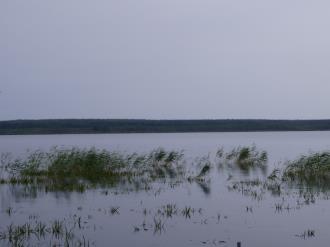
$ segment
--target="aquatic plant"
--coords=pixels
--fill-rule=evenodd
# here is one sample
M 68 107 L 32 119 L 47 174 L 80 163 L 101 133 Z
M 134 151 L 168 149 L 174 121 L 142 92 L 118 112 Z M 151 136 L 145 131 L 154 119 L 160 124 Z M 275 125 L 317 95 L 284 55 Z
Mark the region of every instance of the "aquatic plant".
M 165 223 L 160 219 L 155 218 L 153 219 L 154 223 L 154 234 L 161 234 L 165 228 L 164 225 L 165 227 Z
M 104 184 L 113 185 L 129 183 L 137 186 L 148 187 L 147 184 L 160 178 L 175 178 L 184 174 L 184 168 L 182 160 L 183 152 L 167 151 L 161 148 L 154 150 L 148 154 L 129 154 L 104 150 L 94 148 L 86 149 L 73 148 L 69 149 L 61 149 L 54 147 L 50 151 L 46 152 L 38 150 L 30 153 L 26 159 L 15 159 L 6 163 L 6 169 L 10 175 L 3 183 L 18 184 L 44 184 L 47 190 L 70 190 L 83 191 L 90 186 Z
M 113 215 L 117 214 L 118 216 L 119 212 L 119 207 L 111 207 L 110 209 L 110 213 Z
M 209 164 L 205 164 L 198 175 L 197 174 L 197 178 L 201 178 L 205 176 L 210 171 L 211 167 Z
M 280 173 L 281 171 L 278 169 L 274 169 L 267 178 L 269 180 L 274 181 L 278 179 L 279 179 Z
M 267 166 L 266 165 L 268 160 L 268 156 L 266 151 L 259 151 L 255 145 L 250 146 L 241 146 L 234 148 L 228 152 L 224 152 L 224 148 L 220 148 L 217 152 L 216 155 L 218 162 L 220 168 L 225 168 L 238 169 L 243 171 L 247 171 L 252 168 L 259 168 L 265 170 Z
M 305 231 L 301 234 L 297 234 L 294 236 L 305 239 L 308 238 L 314 238 L 315 236 L 315 230 L 314 230 L 309 229 Z
M 188 179 L 189 182 L 197 182 L 195 183 L 204 185 L 206 183 L 207 177 L 207 176 L 210 172 L 213 165 L 211 161 L 210 162 L 209 154 L 208 156 L 204 156 L 200 158 L 196 158 L 194 163 L 195 169 L 199 170 L 199 172 L 195 175 L 189 176 Z
M 63 222 L 59 220 L 55 220 L 52 224 L 51 229 L 52 234 L 57 237 L 63 234 Z
M 283 181 L 288 182 L 315 187 L 324 188 L 330 188 L 330 154 L 329 150 L 324 152 L 311 153 L 308 155 L 303 155 L 297 159 L 292 161 L 288 161 L 284 170 L 282 178 Z
M 176 205 L 174 204 L 167 204 L 163 206 L 162 207 L 162 208 L 158 210 L 158 213 L 161 215 L 166 217 L 167 218 L 172 218 L 172 216 L 177 214 L 178 210 Z
M 37 222 L 35 228 L 35 232 L 36 232 L 38 236 L 44 236 L 46 233 L 47 229 L 47 225 L 45 223 L 41 222 Z
M 9 225 L 0 227 L 0 246 L 11 246 L 15 247 L 20 246 L 90 246 L 90 241 L 86 239 L 84 235 L 77 237 L 76 235 L 81 228 L 76 228 L 75 216 L 67 218 L 61 219 L 56 219 L 47 223 L 40 221 L 33 221 L 39 217 L 34 215 L 29 217 L 29 221 L 23 224 L 16 224 L 12 223 Z
M 186 207 L 182 209 L 182 215 L 186 218 L 191 218 L 191 216 L 194 212 L 194 209 L 191 207 L 186 206 Z

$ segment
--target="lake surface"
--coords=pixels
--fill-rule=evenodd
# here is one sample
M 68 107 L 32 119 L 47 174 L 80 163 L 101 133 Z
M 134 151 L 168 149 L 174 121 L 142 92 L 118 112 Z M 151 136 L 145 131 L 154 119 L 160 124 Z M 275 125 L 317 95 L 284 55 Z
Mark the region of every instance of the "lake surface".
M 94 246 L 237 246 L 237 242 L 241 242 L 241 246 L 257 247 L 272 246 L 326 246 L 330 241 L 330 204 L 327 193 L 319 193 L 308 199 L 292 188 L 286 195 L 275 196 L 270 193 L 254 194 L 247 190 L 231 190 L 231 181 L 217 169 L 213 169 L 206 187 L 197 183 L 181 183 L 175 186 L 167 184 L 156 184 L 152 190 L 125 193 L 104 188 L 89 190 L 83 193 L 73 192 L 59 192 L 31 191 L 19 186 L 0 185 L 0 230 L 4 231 L 11 224 L 23 224 L 27 222 L 52 222 L 60 220 L 72 226 L 75 237 L 86 245 Z M 15 156 L 25 157 L 27 150 L 41 149 L 46 151 L 53 146 L 90 148 L 91 146 L 124 152 L 148 152 L 159 147 L 171 150 L 183 150 L 188 164 L 197 158 L 207 155 L 213 156 L 218 148 L 223 147 L 228 150 L 238 146 L 255 144 L 259 149 L 268 151 L 268 165 L 270 170 L 275 167 L 281 167 L 285 161 L 313 151 L 330 150 L 330 132 L 250 132 L 248 133 L 192 133 L 160 134 L 108 134 L 86 135 L 52 135 L 0 136 L 0 153 L 10 152 Z M 62 246 L 62 242 L 54 236 L 37 239 L 31 236 L 30 246 L 49 246 L 51 242 L 57 246 Z M 168 215 L 163 211 L 166 205 L 171 205 L 174 214 Z M 0 246 L 10 245 L 5 241 L 0 241 Z M 80 246 L 76 243 L 72 240 L 73 246 Z

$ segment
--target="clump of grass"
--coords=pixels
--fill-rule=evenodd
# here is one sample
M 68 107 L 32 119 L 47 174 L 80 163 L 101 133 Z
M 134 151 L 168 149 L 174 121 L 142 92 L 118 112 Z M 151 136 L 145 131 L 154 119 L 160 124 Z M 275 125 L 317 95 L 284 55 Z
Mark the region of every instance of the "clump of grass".
M 172 216 L 177 214 L 178 210 L 176 205 L 174 204 L 168 204 L 164 205 L 159 211 L 159 215 L 160 214 L 166 217 L 167 218 L 172 218 Z
M 314 238 L 315 236 L 315 230 L 314 230 L 309 229 L 305 231 L 301 234 L 297 234 L 294 236 L 299 237 L 304 239 L 309 238 Z
M 0 240 L 5 240 L 7 239 L 12 246 L 22 246 L 23 239 L 29 239 L 30 237 L 34 232 L 34 230 L 30 223 L 24 223 L 26 224 L 16 226 L 12 224 L 8 226 L 6 231 L 0 233 Z
M 110 209 L 110 213 L 113 215 L 119 215 L 120 214 L 119 211 L 119 207 L 111 207 Z
M 10 224 L 3 230 L 2 228 L 0 231 L 0 246 L 31 246 L 31 242 L 34 246 L 45 246 L 45 240 L 50 241 L 49 246 L 89 246 L 89 241 L 86 241 L 84 235 L 82 239 L 76 238 L 74 234 L 75 230 L 75 226 L 71 224 L 73 222 L 64 220 L 55 220 L 49 224 L 43 222 L 37 221 L 34 223 L 30 222 L 30 221 L 21 225 Z
M 244 196 L 250 197 L 254 200 L 258 201 L 262 200 L 267 188 L 266 189 L 267 184 L 258 179 L 254 179 L 254 180 L 241 181 L 237 182 L 232 182 L 232 185 L 227 187 L 229 191 L 234 191 L 238 192 Z
M 250 146 L 242 146 L 235 148 L 228 152 L 224 152 L 223 148 L 221 148 L 217 151 L 216 156 L 220 160 L 219 163 L 220 167 L 224 167 L 237 168 L 241 170 L 246 171 L 252 168 L 257 168 L 266 169 L 266 165 L 268 160 L 268 156 L 266 151 L 259 151 L 255 145 Z
M 35 231 L 37 234 L 37 236 L 43 236 L 41 237 L 45 236 L 45 235 L 47 231 L 47 225 L 45 223 L 41 222 L 37 222 L 35 227 Z
M 268 175 L 267 179 L 271 181 L 275 181 L 279 179 L 280 172 L 281 172 L 280 170 L 276 168 L 276 169 L 273 170 L 270 174 L 271 175 Z
M 186 218 L 191 218 L 192 214 L 194 214 L 194 212 L 195 210 L 191 207 L 186 206 L 186 207 L 182 209 L 182 215 Z
M 148 155 L 147 156 L 147 160 L 144 161 L 145 163 L 149 168 L 151 172 L 150 175 L 153 177 L 165 177 L 167 176 L 171 178 L 177 177 L 176 176 L 184 173 L 183 166 L 180 166 L 178 162 L 182 160 L 183 156 L 183 153 L 174 151 L 166 152 L 164 149 L 160 148 L 153 151 Z
M 161 234 L 165 228 L 164 227 L 165 223 L 160 219 L 154 218 L 154 234 Z
M 199 171 L 197 174 L 198 175 L 193 175 L 188 177 L 188 181 L 191 182 L 195 181 L 196 182 L 205 182 L 208 174 L 209 174 L 213 165 L 211 161 L 210 162 L 209 154 L 208 156 L 204 156 L 195 160 L 195 164 L 194 164 Z
M 293 161 L 288 161 L 285 168 L 283 173 L 282 180 L 290 182 L 294 182 L 312 186 L 321 186 L 321 187 L 329 185 L 330 173 L 330 152 L 326 151 L 327 152 L 316 153 L 312 153 L 306 156 L 304 155 Z
M 5 212 L 6 212 L 8 216 L 11 216 L 13 212 L 13 208 L 11 207 L 7 207 L 9 208 L 6 208 Z
M 52 224 L 51 229 L 52 234 L 56 237 L 58 237 L 62 235 L 63 233 L 63 222 L 59 220 L 55 220 Z
M 26 159 L 17 159 L 6 164 L 6 168 L 10 175 L 6 182 L 12 184 L 29 184 L 33 183 L 42 184 L 46 184 L 50 190 L 55 190 L 63 188 L 65 190 L 72 189 L 83 192 L 89 184 L 101 184 L 114 185 L 125 182 L 139 184 L 139 182 L 151 182 L 159 178 L 174 178 L 184 173 L 183 165 L 181 161 L 183 157 L 183 152 L 167 151 L 161 148 L 154 150 L 148 154 L 129 154 L 98 149 L 94 148 L 86 149 L 73 148 L 69 149 L 61 149 L 54 147 L 50 151 L 46 152 L 38 150 L 29 154 Z
M 205 175 L 209 173 L 211 168 L 211 165 L 209 164 L 205 164 L 202 168 L 200 172 L 197 176 L 196 178 L 202 179 L 201 178 L 205 177 Z

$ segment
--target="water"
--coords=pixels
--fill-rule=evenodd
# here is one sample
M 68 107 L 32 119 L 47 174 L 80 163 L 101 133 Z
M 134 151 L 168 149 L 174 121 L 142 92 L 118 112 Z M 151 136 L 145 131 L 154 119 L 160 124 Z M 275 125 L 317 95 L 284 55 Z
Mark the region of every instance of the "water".
M 0 185 L 0 228 L 4 231 L 8 225 L 40 221 L 51 224 L 56 218 L 65 221 L 70 226 L 74 227 L 75 238 L 88 241 L 92 246 L 235 246 L 238 241 L 244 246 L 259 247 L 266 246 L 324 246 L 330 242 L 329 228 L 330 202 L 324 194 L 316 196 L 314 200 L 307 201 L 294 192 L 277 197 L 265 192 L 261 198 L 243 195 L 240 191 L 229 191 L 230 182 L 226 181 L 226 177 L 221 175 L 215 168 L 206 189 L 196 183 L 183 183 L 173 188 L 166 184 L 156 184 L 153 190 L 127 193 L 104 189 L 90 190 L 84 193 L 70 192 L 46 193 L 42 191 L 32 193 L 17 186 Z M 179 150 L 183 149 L 188 160 L 215 152 L 221 145 L 227 150 L 237 146 L 254 144 L 269 153 L 269 167 L 280 167 L 284 161 L 312 151 L 330 150 L 330 132 L 255 132 L 253 133 L 195 133 L 173 134 L 120 134 L 98 135 L 58 135 L 24 136 L 0 136 L 0 152 L 12 152 L 17 156 L 24 156 L 26 150 L 47 149 L 55 145 L 66 147 L 76 146 L 81 147 L 95 147 L 128 152 L 147 152 L 158 147 Z M 36 240 L 31 237 L 30 243 L 41 246 L 62 242 L 53 236 L 48 238 Z M 171 217 L 162 215 L 164 205 L 168 204 L 175 205 L 176 213 Z M 185 208 L 191 208 L 195 210 L 188 215 L 183 213 Z M 281 210 L 275 209 L 278 204 L 283 205 Z M 7 242 L 0 240 L 0 245 L 6 246 Z M 156 227 L 158 220 L 161 220 L 161 227 Z

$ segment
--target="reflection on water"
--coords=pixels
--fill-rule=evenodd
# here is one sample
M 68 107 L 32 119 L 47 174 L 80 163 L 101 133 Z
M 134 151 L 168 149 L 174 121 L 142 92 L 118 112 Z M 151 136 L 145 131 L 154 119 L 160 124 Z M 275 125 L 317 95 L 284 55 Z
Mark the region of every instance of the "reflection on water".
M 286 159 L 292 159 L 309 150 L 324 150 L 329 148 L 322 137 L 330 134 L 326 132 L 320 136 L 318 132 L 306 133 L 244 133 L 214 134 L 217 138 L 210 134 L 145 135 L 99 135 L 100 143 L 97 144 L 97 137 L 73 137 L 80 142 L 84 139 L 82 147 L 106 145 L 104 147 L 114 146 L 125 151 L 137 151 L 142 146 L 143 151 L 148 151 L 161 146 L 174 150 L 185 149 L 188 165 L 194 163 L 194 169 L 189 170 L 187 176 L 191 178 L 184 181 L 156 181 L 146 190 L 142 188 L 132 191 L 119 188 L 97 187 L 82 192 L 48 191 L 44 186 L 9 184 L 0 185 L 0 241 L 1 245 L 25 246 L 28 242 L 40 246 L 50 245 L 55 246 L 236 246 L 239 241 L 242 246 L 326 246 L 330 239 L 328 232 L 330 213 L 329 191 L 327 186 L 319 187 L 301 186 L 301 184 L 284 183 L 276 172 L 272 173 L 275 167 L 280 169 Z M 238 145 L 250 145 L 255 143 L 257 147 L 268 151 L 268 173 L 256 172 L 242 173 L 235 169 L 219 169 L 217 161 L 214 157 L 217 149 L 222 145 L 227 151 Z M 9 136 L 0 140 L 0 146 L 4 147 L 7 140 L 14 149 L 3 151 L 15 153 L 15 141 L 19 155 L 27 148 L 33 149 L 46 141 L 53 144 L 76 145 L 70 136 L 24 137 L 15 136 L 11 141 Z M 212 165 L 203 179 L 197 178 L 207 164 Z M 209 157 L 202 159 L 196 160 L 196 157 Z M 31 146 L 25 141 L 30 138 Z M 309 139 L 308 144 L 300 142 Z M 144 144 L 140 145 L 136 139 L 140 140 Z

